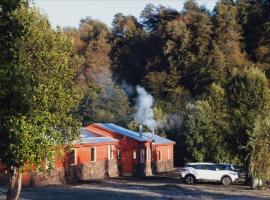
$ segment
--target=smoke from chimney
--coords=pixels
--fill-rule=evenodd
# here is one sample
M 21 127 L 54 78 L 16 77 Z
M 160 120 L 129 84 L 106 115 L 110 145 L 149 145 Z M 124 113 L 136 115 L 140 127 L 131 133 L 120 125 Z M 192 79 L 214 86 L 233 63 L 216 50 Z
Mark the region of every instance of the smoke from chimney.
M 158 125 L 158 123 L 155 119 L 154 121 L 154 116 L 153 105 L 154 101 L 152 96 L 151 95 L 147 93 L 145 89 L 139 86 L 136 86 L 136 90 L 138 94 L 138 96 L 136 100 L 136 120 L 139 124 L 146 125 L 152 132 Z
M 139 126 L 139 135 L 140 139 L 142 139 L 143 129 L 143 125 L 141 123 Z

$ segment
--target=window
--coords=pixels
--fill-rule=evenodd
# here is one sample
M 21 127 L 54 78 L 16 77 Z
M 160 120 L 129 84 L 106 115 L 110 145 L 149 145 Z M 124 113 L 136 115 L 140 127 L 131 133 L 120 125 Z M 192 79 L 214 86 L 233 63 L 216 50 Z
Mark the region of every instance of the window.
M 122 160 L 122 153 L 119 149 L 118 151 L 118 159 L 121 160 Z
M 208 170 L 208 165 L 201 165 L 201 169 L 204 170 Z
M 133 150 L 133 159 L 137 159 L 137 154 L 136 150 Z
M 168 156 L 168 160 L 172 159 L 171 158 L 170 152 L 170 148 L 168 146 L 167 150 Z
M 195 169 L 202 169 L 202 165 L 194 164 L 196 165 L 188 165 L 188 167 L 191 167 Z
M 211 170 L 215 171 L 216 170 L 216 166 L 214 165 L 208 165 L 207 168 L 207 170 Z
M 162 159 L 162 152 L 160 151 L 158 151 L 158 160 L 161 161 Z
M 215 168 L 219 170 L 223 170 L 227 169 L 227 165 L 220 164 L 216 164 L 218 165 L 215 165 Z
M 147 148 L 146 155 L 147 162 L 150 162 L 151 160 L 151 152 L 150 148 Z
M 69 164 L 72 165 L 76 165 L 77 162 L 76 157 L 76 150 L 74 149 L 70 149 L 69 154 L 68 158 L 69 156 Z
M 90 160 L 91 162 L 95 162 L 96 160 L 96 148 L 95 147 L 91 147 L 90 150 Z
M 113 159 L 113 145 L 109 145 L 108 148 L 108 158 L 109 160 Z
M 144 163 L 145 158 L 145 154 L 144 149 L 140 149 L 140 163 Z

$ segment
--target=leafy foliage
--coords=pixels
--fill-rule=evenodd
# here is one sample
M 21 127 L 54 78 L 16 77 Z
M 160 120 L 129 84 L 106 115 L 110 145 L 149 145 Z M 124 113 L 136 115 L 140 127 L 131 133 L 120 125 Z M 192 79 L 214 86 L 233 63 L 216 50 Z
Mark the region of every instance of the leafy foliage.
M 5 76 L 0 76 L 1 87 L 5 88 L 2 92 L 0 98 L 0 111 L 1 115 L 0 124 L 0 157 L 5 167 L 9 169 L 16 168 L 22 170 L 26 163 L 30 166 L 43 168 L 42 164 L 45 160 L 52 161 L 54 149 L 59 145 L 66 144 L 77 138 L 78 133 L 79 123 L 72 117 L 71 112 L 76 106 L 79 99 L 74 81 L 77 58 L 73 46 L 61 31 L 53 31 L 50 26 L 46 18 L 42 16 L 33 8 L 29 8 L 24 6 L 9 13 L 6 17 L 16 21 L 18 26 L 14 27 L 8 27 L 6 23 L 1 24 L 2 28 L 5 27 L 12 33 L 11 42 L 5 41 L 10 46 L 1 45 L 0 48 L 4 48 L 6 52 L 10 57 L 1 57 L 1 69 L 5 71 Z

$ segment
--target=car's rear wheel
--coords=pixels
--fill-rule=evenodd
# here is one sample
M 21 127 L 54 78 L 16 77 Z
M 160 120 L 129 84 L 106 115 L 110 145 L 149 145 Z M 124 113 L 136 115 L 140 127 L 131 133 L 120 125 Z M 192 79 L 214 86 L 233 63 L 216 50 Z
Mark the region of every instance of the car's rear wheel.
M 195 182 L 195 177 L 192 175 L 186 175 L 185 178 L 185 183 L 188 184 L 194 184 Z
M 222 184 L 225 185 L 230 185 L 232 183 L 232 179 L 228 176 L 224 176 L 221 181 Z

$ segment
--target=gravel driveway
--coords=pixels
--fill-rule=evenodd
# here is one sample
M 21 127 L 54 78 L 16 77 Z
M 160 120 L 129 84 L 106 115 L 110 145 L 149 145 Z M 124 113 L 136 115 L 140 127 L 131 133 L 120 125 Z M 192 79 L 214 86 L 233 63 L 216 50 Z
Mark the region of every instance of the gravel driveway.
M 23 188 L 22 199 L 27 200 L 34 200 L 38 199 L 43 200 L 75 200 L 73 199 L 84 200 L 88 199 L 95 200 L 150 200 L 152 199 L 159 200 L 163 199 L 168 200 L 180 199 L 181 200 L 212 200 L 216 199 L 237 200 L 251 200 L 270 199 L 270 192 L 262 191 L 252 191 L 246 186 L 239 185 L 223 186 L 219 184 L 207 184 L 203 183 L 192 185 L 181 184 L 178 179 L 162 177 L 152 177 L 148 178 L 139 179 L 133 178 L 119 178 L 100 181 L 91 181 L 73 185 L 38 187 L 27 187 Z M 0 187 L 0 199 L 4 199 L 3 189 L 5 189 Z

